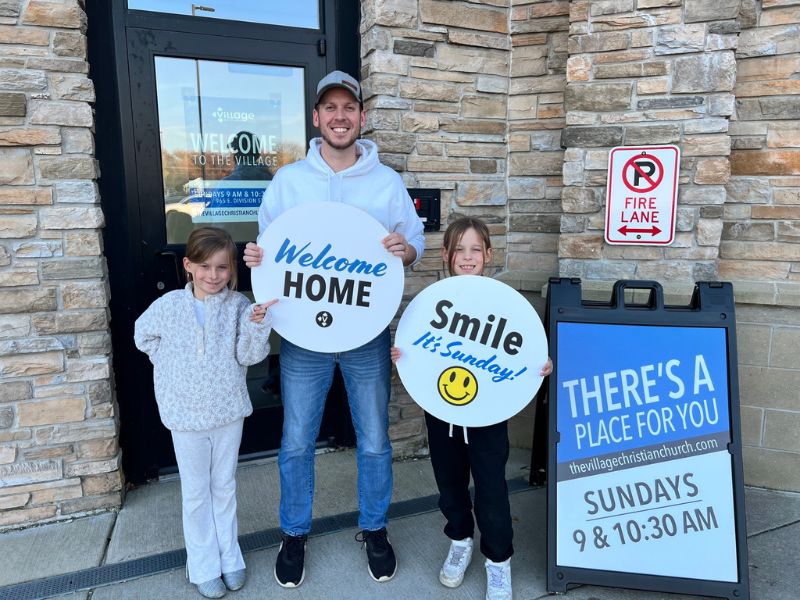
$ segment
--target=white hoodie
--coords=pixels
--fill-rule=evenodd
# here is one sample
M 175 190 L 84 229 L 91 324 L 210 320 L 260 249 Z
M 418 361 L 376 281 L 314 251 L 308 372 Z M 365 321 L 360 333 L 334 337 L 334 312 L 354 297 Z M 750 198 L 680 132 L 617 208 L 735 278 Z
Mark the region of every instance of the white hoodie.
M 323 201 L 342 202 L 362 209 L 381 223 L 388 231 L 401 233 L 416 250 L 416 262 L 421 259 L 424 249 L 423 225 L 417 214 L 400 176 L 394 171 L 379 162 L 376 144 L 369 140 L 356 140 L 358 159 L 354 165 L 340 172 L 334 172 L 321 156 L 319 150 L 321 138 L 313 138 L 310 143 L 307 158 L 287 165 L 278 170 L 264 195 L 259 211 L 259 235 L 276 218 L 285 211 L 302 203 Z

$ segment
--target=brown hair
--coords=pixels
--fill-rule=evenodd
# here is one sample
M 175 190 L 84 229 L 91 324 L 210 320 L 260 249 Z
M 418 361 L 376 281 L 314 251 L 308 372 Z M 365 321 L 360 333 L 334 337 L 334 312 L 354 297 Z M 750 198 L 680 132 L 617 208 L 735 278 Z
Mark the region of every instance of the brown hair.
M 231 275 L 228 285 L 230 289 L 235 290 L 238 282 L 237 263 L 237 248 L 229 233 L 219 227 L 201 227 L 192 231 L 187 241 L 185 257 L 192 263 L 201 263 L 220 250 L 227 251 Z M 187 280 L 192 282 L 192 274 L 187 272 Z
M 482 220 L 472 217 L 460 217 L 451 223 L 447 228 L 444 235 L 443 244 L 443 248 L 447 256 L 447 264 L 448 272 L 452 274 L 455 261 L 456 249 L 466 231 L 470 229 L 474 229 L 482 240 L 485 254 L 492 248 L 489 231 L 487 226 Z

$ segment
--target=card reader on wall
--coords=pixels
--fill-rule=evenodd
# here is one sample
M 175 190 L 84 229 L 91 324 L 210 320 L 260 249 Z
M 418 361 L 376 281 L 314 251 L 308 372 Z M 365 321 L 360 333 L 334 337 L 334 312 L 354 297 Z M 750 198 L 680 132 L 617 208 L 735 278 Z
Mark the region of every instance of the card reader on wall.
M 424 231 L 440 231 L 440 207 L 441 189 L 408 188 L 407 190 L 415 206 L 417 213 L 424 225 Z

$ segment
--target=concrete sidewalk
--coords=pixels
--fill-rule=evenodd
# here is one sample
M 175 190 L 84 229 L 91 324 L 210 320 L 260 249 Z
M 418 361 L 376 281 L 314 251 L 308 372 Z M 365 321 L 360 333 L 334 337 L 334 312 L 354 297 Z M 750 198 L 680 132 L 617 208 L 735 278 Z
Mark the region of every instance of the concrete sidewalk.
M 350 598 L 478 600 L 485 596 L 485 574 L 478 552 L 462 587 L 452 590 L 440 586 L 437 576 L 449 542 L 441 532 L 445 521 L 436 508 L 435 485 L 427 459 L 395 462 L 395 484 L 389 531 L 399 561 L 398 575 L 390 582 L 378 584 L 367 575 L 365 554 L 353 537 L 357 534 L 354 451 L 324 453 L 317 457 L 317 492 L 314 510 L 315 522 L 307 553 L 307 578 L 301 587 L 288 591 L 276 585 L 272 573 L 279 537 L 277 526 L 278 478 L 275 460 L 243 464 L 238 471 L 240 532 L 250 579 L 243 590 L 225 596 L 234 600 L 266 598 L 345 600 Z M 61 596 L 73 600 L 180 598 L 195 599 L 200 597 L 184 578 L 179 483 L 175 477 L 129 491 L 124 507 L 118 514 L 110 513 L 0 535 L 0 600 Z M 800 495 L 749 488 L 746 493 L 751 587 L 753 600 L 794 600 L 800 596 L 800 576 L 796 567 L 800 553 Z M 515 598 L 522 600 L 546 598 L 545 547 L 545 490 L 526 487 L 529 452 L 513 450 L 507 471 L 510 487 L 516 551 L 512 564 Z M 685 600 L 693 596 L 583 586 L 570 589 L 565 597 L 575 600 Z

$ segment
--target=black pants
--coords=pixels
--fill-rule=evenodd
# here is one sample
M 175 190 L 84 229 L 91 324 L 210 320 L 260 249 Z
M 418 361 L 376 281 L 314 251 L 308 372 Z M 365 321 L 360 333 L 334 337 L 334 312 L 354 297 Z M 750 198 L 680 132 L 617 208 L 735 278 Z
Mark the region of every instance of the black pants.
M 505 468 L 509 455 L 509 441 L 506 421 L 490 426 L 467 429 L 468 443 L 464 443 L 463 427 L 453 426 L 453 438 L 449 437 L 449 425 L 426 412 L 426 419 L 431 461 L 440 496 L 439 506 L 447 521 L 444 532 L 450 539 L 459 540 L 474 536 L 473 504 L 469 492 L 470 473 L 473 477 L 475 492 L 474 512 L 481 535 L 480 548 L 482 554 L 494 562 L 502 562 L 513 555 L 513 533 L 505 474 Z

